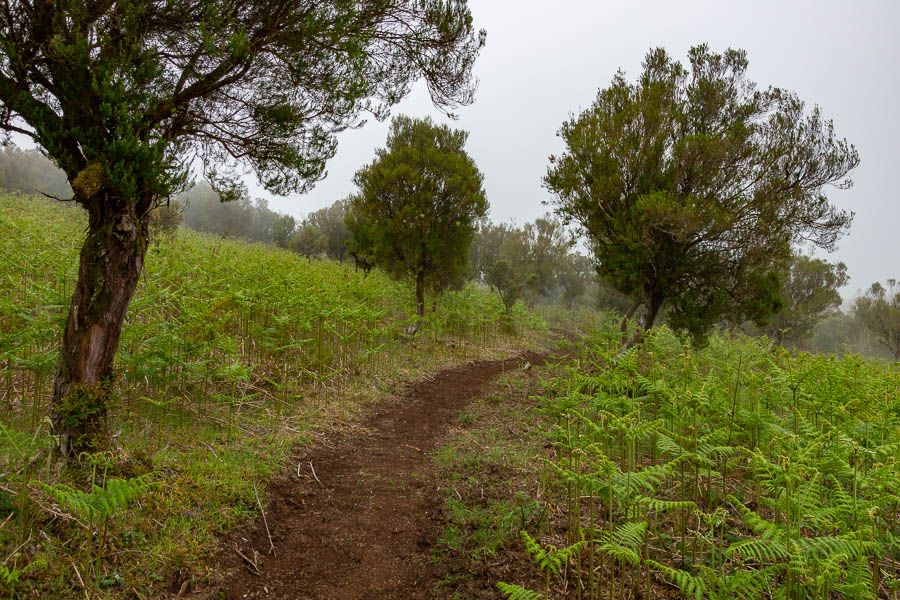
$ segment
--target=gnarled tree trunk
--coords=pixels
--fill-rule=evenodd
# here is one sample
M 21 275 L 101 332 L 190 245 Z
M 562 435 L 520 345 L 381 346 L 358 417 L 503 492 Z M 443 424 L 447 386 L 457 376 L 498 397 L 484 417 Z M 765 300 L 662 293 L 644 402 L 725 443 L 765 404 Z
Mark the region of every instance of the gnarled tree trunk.
M 138 205 L 125 199 L 110 198 L 108 192 L 99 192 L 105 196 L 89 209 L 89 228 L 80 254 L 78 278 L 64 332 L 59 360 L 55 376 L 50 416 L 55 434 L 59 436 L 59 451 L 64 458 L 75 458 L 81 453 L 102 450 L 110 445 L 107 417 L 107 402 L 113 378 L 112 365 L 126 313 L 143 269 L 148 242 L 148 218 L 137 209 Z
M 624 347 L 616 354 L 618 356 L 626 352 L 636 345 L 640 342 L 645 332 L 652 328 L 659 310 L 662 306 L 663 298 L 654 294 L 648 294 L 644 303 L 645 309 L 640 319 L 639 326 L 625 342 Z
M 621 336 L 621 341 L 624 345 L 628 339 L 627 330 L 628 332 L 628 324 L 631 318 L 642 303 L 639 301 L 634 301 L 630 308 L 626 312 L 622 319 L 620 324 Z

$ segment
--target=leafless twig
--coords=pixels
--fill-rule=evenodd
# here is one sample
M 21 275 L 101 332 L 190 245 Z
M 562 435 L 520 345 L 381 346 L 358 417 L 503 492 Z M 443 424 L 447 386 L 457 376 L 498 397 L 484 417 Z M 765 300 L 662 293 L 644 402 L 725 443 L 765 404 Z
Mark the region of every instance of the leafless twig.
M 258 495 L 255 484 L 253 487 L 255 496 L 263 518 L 266 531 L 268 539 L 270 543 L 270 547 L 269 552 L 277 557 L 272 539 L 264 510 Z
M 245 555 L 241 551 L 235 544 L 234 548 L 238 555 L 252 567 L 256 575 L 260 575 L 261 574 L 258 567 L 255 562 L 251 560 Z

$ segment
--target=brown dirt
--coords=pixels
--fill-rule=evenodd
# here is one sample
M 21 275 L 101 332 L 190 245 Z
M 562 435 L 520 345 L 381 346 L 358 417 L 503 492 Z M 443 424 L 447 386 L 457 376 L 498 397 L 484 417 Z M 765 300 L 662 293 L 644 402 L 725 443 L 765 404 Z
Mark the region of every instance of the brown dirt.
M 438 492 L 434 466 L 428 455 L 468 401 L 478 395 L 486 383 L 505 371 L 544 361 L 541 355 L 527 353 L 514 359 L 477 361 L 409 384 L 398 401 L 377 406 L 359 431 L 339 435 L 301 451 L 282 476 L 270 484 L 264 522 L 261 517 L 246 530 L 232 536 L 219 559 L 223 567 L 221 584 L 212 593 L 230 600 L 261 598 L 325 600 L 430 599 L 440 571 L 431 560 L 431 549 L 441 533 L 441 498 Z M 271 554 L 267 523 L 274 547 Z

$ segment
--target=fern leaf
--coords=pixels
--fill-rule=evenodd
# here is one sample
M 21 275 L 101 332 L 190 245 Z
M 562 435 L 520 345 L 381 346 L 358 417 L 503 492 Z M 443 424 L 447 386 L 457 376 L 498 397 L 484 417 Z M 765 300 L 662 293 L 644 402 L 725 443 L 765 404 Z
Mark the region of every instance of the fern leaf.
M 496 587 L 510 600 L 545 600 L 546 597 L 542 594 L 529 590 L 517 585 L 498 582 Z
M 683 570 L 663 565 L 653 560 L 647 559 L 644 563 L 649 567 L 655 569 L 661 573 L 665 579 L 678 586 L 682 593 L 694 596 L 696 600 L 701 600 L 706 588 L 703 580 Z

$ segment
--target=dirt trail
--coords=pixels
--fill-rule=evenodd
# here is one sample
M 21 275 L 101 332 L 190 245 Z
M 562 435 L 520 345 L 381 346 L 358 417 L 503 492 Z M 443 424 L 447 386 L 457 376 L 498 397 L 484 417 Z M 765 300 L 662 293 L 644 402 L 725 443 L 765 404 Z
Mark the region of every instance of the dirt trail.
M 517 358 L 493 361 L 477 361 L 409 384 L 399 401 L 379 406 L 363 424 L 363 433 L 346 434 L 329 440 L 329 444 L 307 448 L 294 460 L 290 470 L 270 484 L 266 516 L 276 554 L 268 554 L 269 538 L 262 518 L 243 534 L 234 536 L 235 547 L 226 549 L 224 557 L 224 584 L 219 590 L 230 600 L 250 598 L 306 600 L 431 599 L 437 572 L 429 551 L 441 534 L 440 509 L 442 503 L 429 454 L 468 401 L 477 396 L 485 384 L 504 371 L 519 368 L 527 362 L 543 362 L 543 356 L 528 352 Z M 248 563 L 256 562 L 258 571 Z

